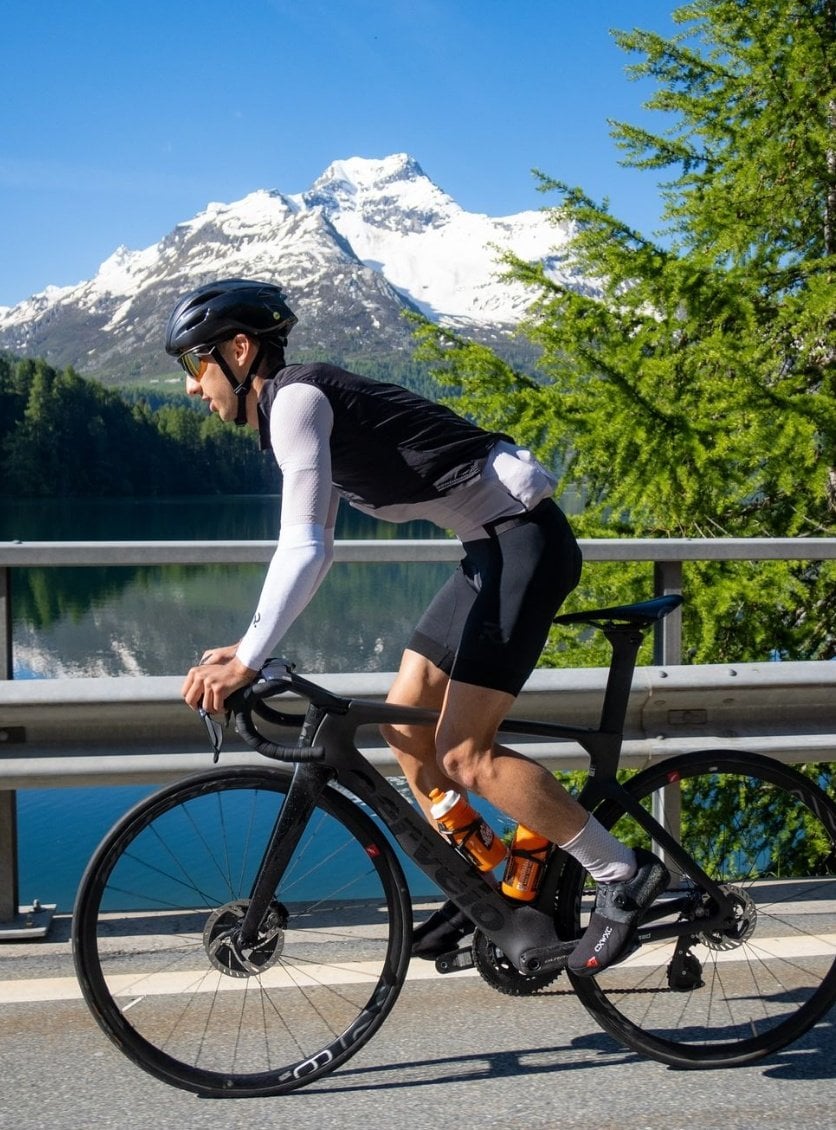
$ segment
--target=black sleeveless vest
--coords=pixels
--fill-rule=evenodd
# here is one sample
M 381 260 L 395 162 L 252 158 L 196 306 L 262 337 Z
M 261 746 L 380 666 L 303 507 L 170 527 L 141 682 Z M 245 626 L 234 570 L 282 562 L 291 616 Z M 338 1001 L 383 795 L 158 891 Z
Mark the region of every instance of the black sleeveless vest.
M 281 388 L 293 383 L 312 384 L 327 397 L 335 416 L 330 441 L 333 485 L 346 498 L 372 508 L 432 500 L 478 476 L 489 452 L 499 440 L 511 440 L 505 434 L 480 429 L 446 407 L 427 400 L 398 385 L 372 380 L 324 363 L 284 366 L 272 380 L 266 381 L 259 397 L 259 417 L 262 447 L 269 447 L 269 418 L 274 398 Z

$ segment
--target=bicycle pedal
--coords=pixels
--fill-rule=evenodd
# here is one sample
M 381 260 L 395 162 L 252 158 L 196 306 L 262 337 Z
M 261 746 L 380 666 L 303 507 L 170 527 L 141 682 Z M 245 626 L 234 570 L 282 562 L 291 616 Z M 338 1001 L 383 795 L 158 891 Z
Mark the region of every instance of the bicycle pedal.
M 469 946 L 439 955 L 435 960 L 435 969 L 441 974 L 447 974 L 474 968 L 473 949 Z

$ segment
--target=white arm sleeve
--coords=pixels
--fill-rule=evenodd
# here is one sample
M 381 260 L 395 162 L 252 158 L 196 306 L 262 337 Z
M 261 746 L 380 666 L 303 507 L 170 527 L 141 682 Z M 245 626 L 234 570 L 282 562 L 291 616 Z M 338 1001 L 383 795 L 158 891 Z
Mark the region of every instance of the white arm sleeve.
M 237 647 L 237 658 L 250 669 L 258 670 L 314 595 L 331 565 L 338 498 L 332 484 L 329 440 L 333 422 L 333 413 L 326 396 L 310 385 L 292 384 L 281 390 L 275 398 L 271 414 L 271 444 L 283 478 L 280 535 L 276 551 L 269 566 L 253 621 Z

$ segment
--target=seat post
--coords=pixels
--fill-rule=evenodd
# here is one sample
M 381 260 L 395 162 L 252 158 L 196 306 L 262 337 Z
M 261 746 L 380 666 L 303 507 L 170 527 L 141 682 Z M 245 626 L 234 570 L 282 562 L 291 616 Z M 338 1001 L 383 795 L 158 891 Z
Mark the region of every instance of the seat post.
M 612 655 L 602 708 L 600 730 L 606 733 L 622 733 L 626 716 L 636 659 L 644 634 L 634 626 L 609 626 L 602 629 L 612 648 Z

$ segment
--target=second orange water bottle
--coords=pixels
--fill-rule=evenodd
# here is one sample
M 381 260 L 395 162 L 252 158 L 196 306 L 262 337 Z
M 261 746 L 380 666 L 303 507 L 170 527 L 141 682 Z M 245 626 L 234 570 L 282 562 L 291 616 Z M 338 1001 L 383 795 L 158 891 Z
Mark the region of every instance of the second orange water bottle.
M 551 847 L 551 841 L 520 824 L 516 830 L 502 882 L 502 891 L 507 897 L 520 901 L 532 901 L 536 896 Z

